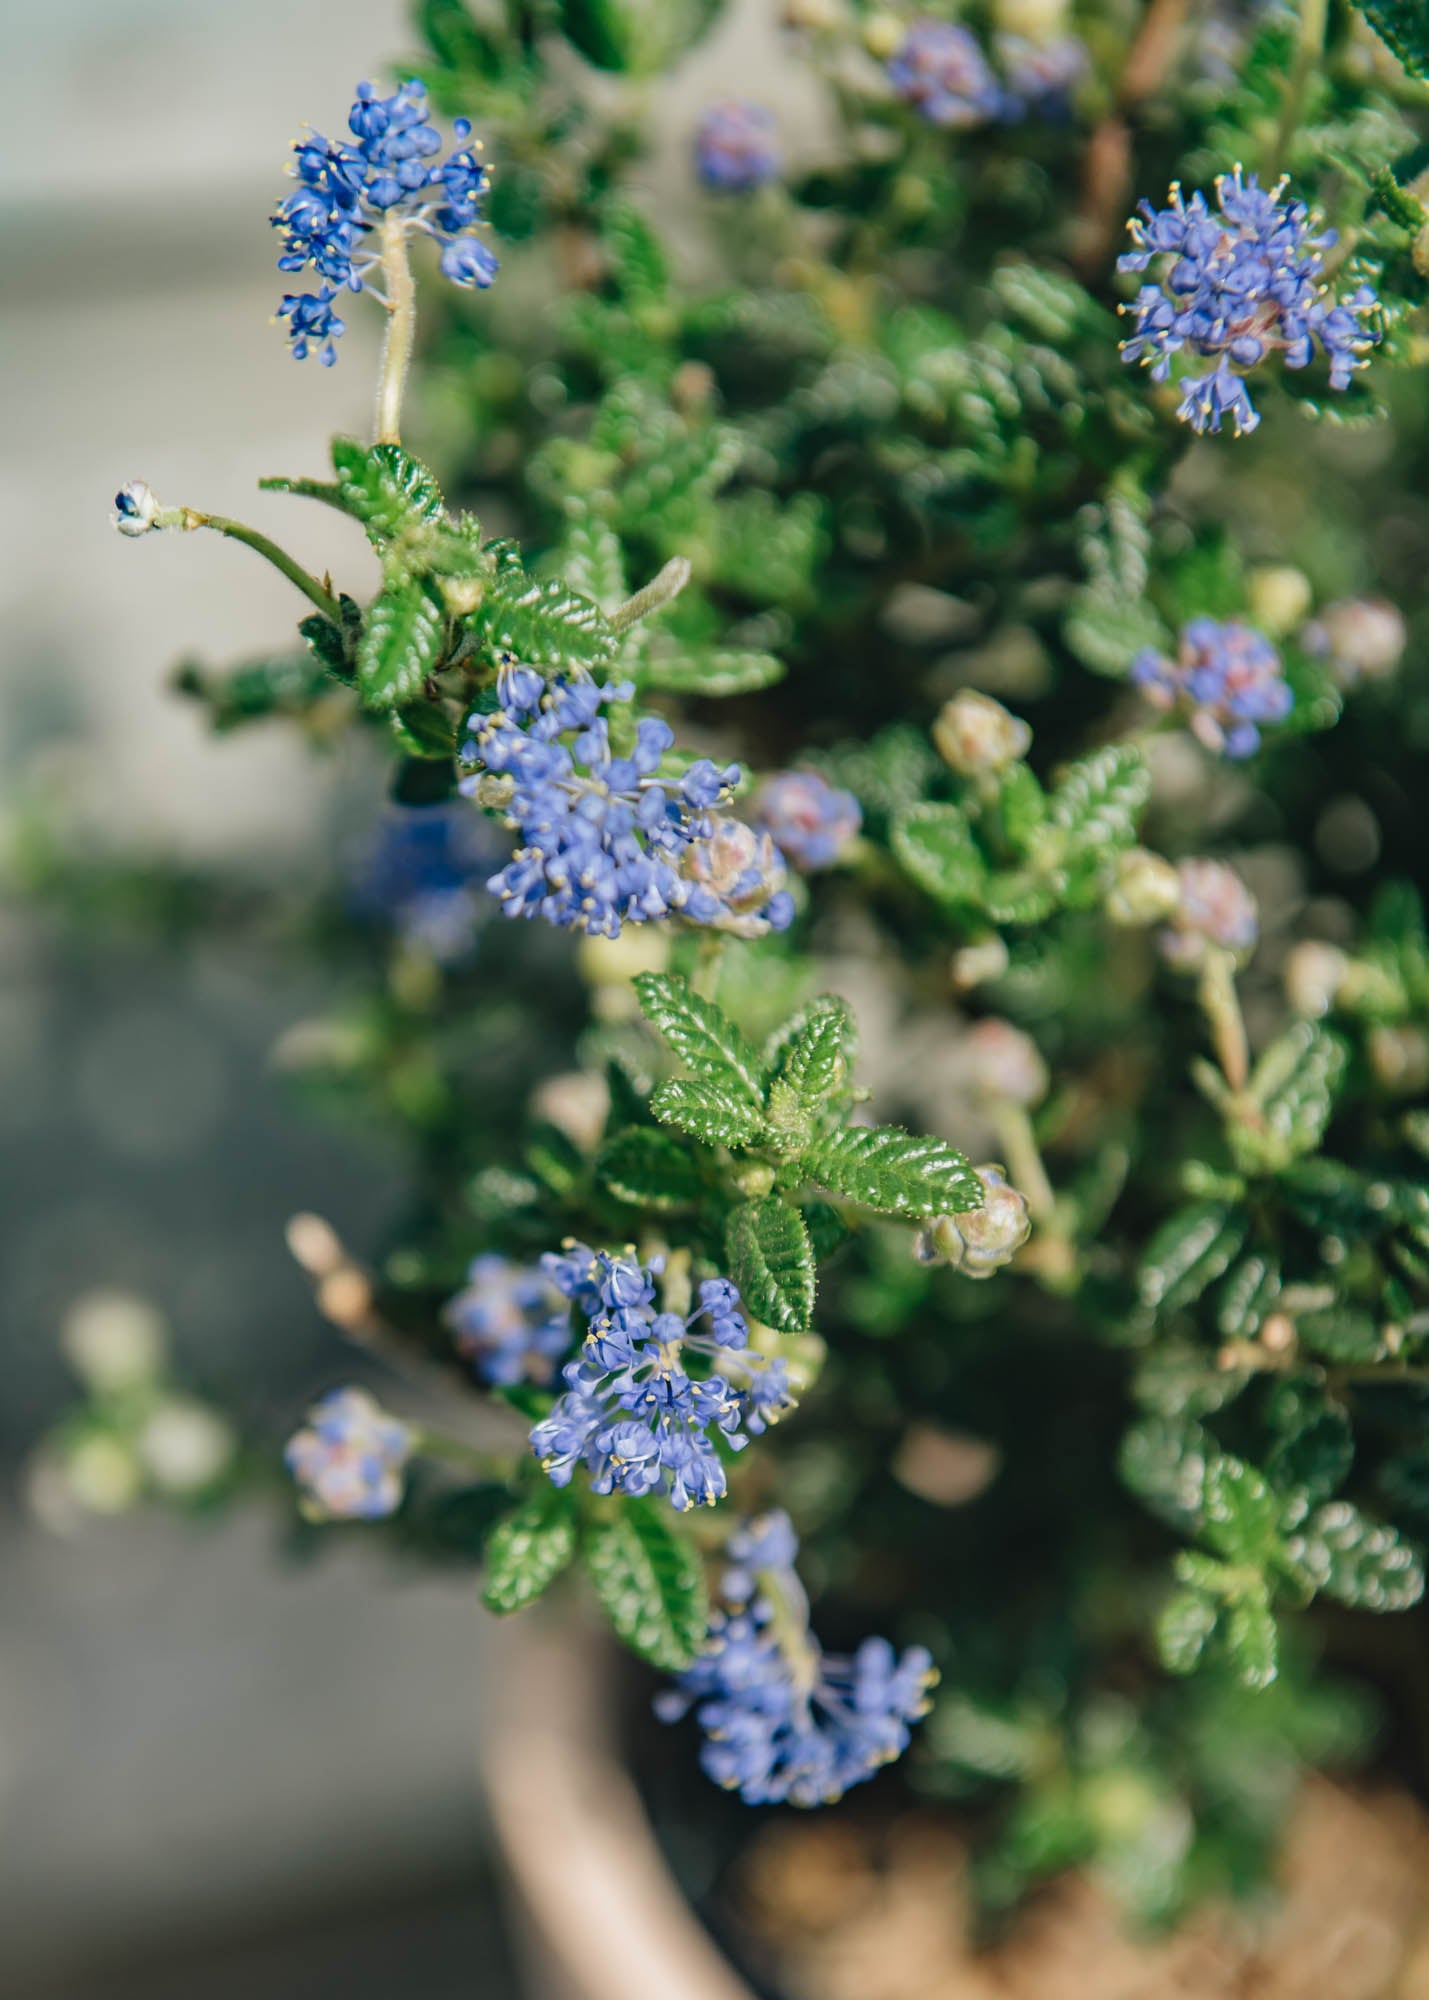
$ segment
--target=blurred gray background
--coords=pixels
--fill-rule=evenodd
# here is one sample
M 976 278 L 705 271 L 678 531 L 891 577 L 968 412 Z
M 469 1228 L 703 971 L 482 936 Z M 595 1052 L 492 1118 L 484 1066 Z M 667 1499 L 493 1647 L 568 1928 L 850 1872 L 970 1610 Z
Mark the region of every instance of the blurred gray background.
M 9 2000 L 226 2000 L 231 1996 L 502 2000 L 511 1988 L 470 1749 L 480 1688 L 482 1620 L 468 1576 L 412 1578 L 349 1547 L 302 1571 L 279 1562 L 273 1521 L 258 1515 L 200 1526 L 135 1514 L 56 1538 L 21 1505 L 28 1451 L 73 1391 L 55 1343 L 64 1314 L 87 1292 L 117 1286 L 154 1302 L 168 1319 L 181 1375 L 284 1436 L 307 1394 L 342 1379 L 351 1364 L 282 1248 L 282 1224 L 299 1207 L 328 1214 L 358 1248 L 378 1234 L 401 1185 L 379 1146 L 305 1117 L 268 1066 L 275 1037 L 332 996 L 222 940 L 161 954 L 111 934 L 76 942 L 31 909 L 0 909 L 0 1574 L 0 1986 Z M 10 0 L 0 228 L 3 453 L 0 487 L 0 777 L 10 801 L 40 791 L 101 850 L 205 861 L 235 854 L 281 883 L 325 837 L 350 769 L 313 759 L 281 728 L 214 742 L 166 681 L 182 655 L 218 662 L 288 642 L 296 609 L 288 587 L 246 551 L 202 535 L 122 542 L 107 524 L 112 493 L 143 476 L 161 496 L 278 530 L 314 571 L 336 561 L 359 582 L 366 553 L 336 516 L 254 490 L 264 472 L 321 472 L 330 433 L 366 427 L 377 318 L 353 311 L 339 368 L 294 365 L 270 318 L 282 289 L 267 221 L 300 123 L 339 130 L 354 81 L 396 61 L 411 38 L 398 0 Z M 778 56 L 773 0 L 742 0 L 694 64 L 659 94 L 658 118 L 677 147 L 704 99 L 767 77 Z M 762 91 L 807 111 L 811 91 Z

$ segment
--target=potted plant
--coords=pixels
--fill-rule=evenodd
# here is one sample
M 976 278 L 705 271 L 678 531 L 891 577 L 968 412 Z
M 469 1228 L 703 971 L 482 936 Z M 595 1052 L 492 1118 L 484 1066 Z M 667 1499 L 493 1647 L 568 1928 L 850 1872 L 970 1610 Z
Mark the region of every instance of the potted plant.
M 1162 1924 L 1264 1882 L 1299 1771 L 1367 1747 L 1365 1677 L 1400 1725 L 1417 1715 L 1429 1435 L 1429 947 L 1420 899 L 1422 524 L 1411 487 L 1423 440 L 1423 31 L 1389 1 L 1214 18 L 1170 0 L 997 0 L 961 11 L 787 0 L 789 54 L 824 86 L 830 117 L 818 136 L 785 133 L 775 103 L 715 99 L 688 136 L 699 220 L 672 231 L 649 160 L 646 97 L 716 21 L 717 0 L 424 0 L 421 53 L 395 87 L 360 85 L 342 134 L 304 137 L 276 221 L 294 356 L 332 365 L 350 313 L 386 316 L 373 439 L 337 439 L 330 470 L 265 483 L 348 515 L 382 565 L 366 602 L 246 525 L 125 485 L 114 518 L 125 535 L 216 530 L 277 565 L 302 594 L 301 651 L 183 681 L 222 727 L 278 716 L 363 733 L 387 763 L 391 798 L 341 914 L 372 975 L 361 1035 L 309 1038 L 297 1055 L 406 1134 L 414 1171 L 410 1227 L 365 1266 L 312 1216 L 291 1232 L 326 1312 L 363 1344 L 440 1377 L 450 1427 L 339 1387 L 297 1429 L 286 1456 L 305 1513 L 480 1563 L 485 1604 L 504 1617 L 562 1592 L 591 1604 L 654 1675 L 677 1754 L 754 1809 L 831 1806 L 893 1763 L 871 1797 L 952 1801 L 974 1831 L 972 1904 L 1004 1917 L 1071 1867 L 1097 1871 L 1136 1922 Z M 569 1740 L 527 1727 L 501 1728 L 494 1794 L 532 1904 L 548 1911 L 554 1848 L 522 1818 L 519 1759 L 590 1770 Z M 100 1387 L 58 1450 L 131 1453 L 142 1409 Z M 578 1643 L 562 1624 L 511 1672 L 514 1699 Z M 409 382 L 420 298 L 433 321 L 415 401 Z M 737 1991 L 711 1958 L 683 1991 Z M 473 1396 L 505 1414 L 473 1445 Z M 581 1681 L 565 1666 L 551 1729 Z

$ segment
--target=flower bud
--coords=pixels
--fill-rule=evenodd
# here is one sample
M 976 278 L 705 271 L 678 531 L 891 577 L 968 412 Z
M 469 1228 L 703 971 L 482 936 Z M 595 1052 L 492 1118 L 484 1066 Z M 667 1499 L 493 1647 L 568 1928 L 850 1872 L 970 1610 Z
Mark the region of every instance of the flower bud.
M 1371 1070 L 1378 1081 L 1387 1089 L 1399 1095 L 1416 1095 L 1429 1086 L 1429 1037 L 1424 1030 L 1414 1025 L 1378 1023 L 1371 1028 L 1366 1039 L 1366 1050 Z
M 865 48 L 877 61 L 888 61 L 902 45 L 906 34 L 906 25 L 895 13 L 880 10 L 870 15 L 863 25 L 862 36 Z
M 1395 671 L 1403 654 L 1407 636 L 1404 618 L 1398 607 L 1384 598 L 1356 598 L 1334 602 L 1303 628 L 1300 641 L 1308 652 L 1325 660 L 1338 686 L 1348 689 L 1362 679 L 1383 681 Z
M 1335 1003 L 1350 968 L 1350 961 L 1346 953 L 1337 946 L 1317 940 L 1304 940 L 1293 947 L 1285 961 L 1283 977 L 1287 998 L 1294 1011 L 1308 1019 L 1316 1019 L 1327 1013 Z
M 914 1253 L 922 1262 L 947 1264 L 973 1279 L 985 1279 L 1009 1262 L 1030 1235 L 1031 1223 L 1025 1197 L 1007 1182 L 1003 1168 L 989 1163 L 974 1170 L 985 1191 L 982 1208 L 936 1218 L 915 1240 Z
M 966 992 L 1001 977 L 1008 968 L 1010 954 L 1002 937 L 994 935 L 975 944 L 963 947 L 953 954 L 950 964 L 951 981 L 956 992 Z
M 597 1073 L 579 1070 L 562 1073 L 545 1080 L 534 1093 L 532 1107 L 536 1115 L 558 1128 L 583 1151 L 592 1151 L 601 1138 L 610 1109 L 610 1091 L 605 1079 Z
M 152 1380 L 163 1363 L 165 1343 L 164 1320 L 155 1307 L 141 1298 L 118 1292 L 95 1292 L 78 1299 L 68 1311 L 61 1330 L 61 1346 L 73 1370 L 87 1388 L 105 1395 L 120 1392 Z
M 1182 970 L 1198 970 L 1210 946 L 1231 952 L 1239 962 L 1249 957 L 1260 935 L 1257 901 L 1236 872 L 1225 864 L 1202 857 L 1181 862 L 1178 872 L 1181 897 L 1170 928 L 1160 932 L 1159 943 L 1166 961 Z
M 109 1433 L 93 1432 L 78 1439 L 64 1455 L 64 1474 L 71 1495 L 87 1513 L 117 1516 L 132 1507 L 140 1498 L 143 1483 L 140 1468 L 126 1444 Z
M 1177 870 L 1170 862 L 1146 848 L 1134 847 L 1119 857 L 1113 883 L 1105 901 L 1106 914 L 1112 922 L 1129 927 L 1143 926 L 1169 918 L 1180 904 L 1181 886 Z
M 965 1042 L 973 1064 L 978 1090 L 987 1098 L 1004 1100 L 1027 1109 L 1044 1097 L 1049 1081 L 1046 1066 L 1033 1040 L 1014 1025 L 998 1017 L 979 1021 L 969 1032 Z
M 712 896 L 720 906 L 716 914 L 700 917 L 708 926 L 738 937 L 753 938 L 785 925 L 771 920 L 771 907 L 789 902 L 786 886 L 788 877 L 783 858 L 770 834 L 730 815 L 712 816 L 710 833 L 692 842 L 681 858 L 680 873 L 685 880 Z
M 1034 42 L 1048 42 L 1060 36 L 1066 29 L 1070 11 L 1069 0 L 994 0 L 992 17 L 995 30 L 1001 34 L 1018 37 Z
M 1309 612 L 1313 597 L 1312 585 L 1302 570 L 1288 565 L 1266 564 L 1252 567 L 1247 576 L 1248 611 L 1251 622 L 1273 638 L 1284 636 L 1299 626 Z
M 1033 736 L 1028 725 L 996 700 L 976 690 L 964 689 L 946 703 L 933 725 L 932 736 L 938 752 L 954 771 L 967 777 L 999 772 L 1026 755 Z
M 146 482 L 137 480 L 126 483 L 115 496 L 114 507 L 111 513 L 111 525 L 120 533 L 129 537 L 136 537 L 155 530 L 166 524 L 160 518 L 163 510 Z
M 150 1414 L 137 1439 L 138 1456 L 151 1482 L 162 1492 L 177 1496 L 194 1496 L 215 1485 L 232 1463 L 237 1444 L 231 1427 L 216 1413 L 198 1402 L 176 1398 L 164 1401 Z

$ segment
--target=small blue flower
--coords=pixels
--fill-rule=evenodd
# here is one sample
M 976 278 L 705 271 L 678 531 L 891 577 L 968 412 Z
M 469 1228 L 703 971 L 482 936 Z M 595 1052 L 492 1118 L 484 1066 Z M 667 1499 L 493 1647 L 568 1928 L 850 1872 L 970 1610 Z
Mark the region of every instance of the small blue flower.
M 391 925 L 403 942 L 445 965 L 457 965 L 471 956 L 490 905 L 484 893 L 486 876 L 499 855 L 499 838 L 483 817 L 462 802 L 432 806 L 388 808 L 356 862 L 348 888 L 349 905 L 357 917 Z
M 782 853 L 801 871 L 813 872 L 833 866 L 862 827 L 862 807 L 853 793 L 833 788 L 817 771 L 789 770 L 763 781 L 754 807 L 758 824 L 770 834 Z
M 1241 375 L 1277 351 L 1293 370 L 1308 365 L 1317 345 L 1328 361 L 1330 388 L 1344 390 L 1378 338 L 1376 294 L 1366 285 L 1338 301 L 1323 282 L 1324 252 L 1337 240 L 1334 231 L 1311 235 L 1312 217 L 1304 203 L 1284 199 L 1286 179 L 1267 192 L 1238 168 L 1215 182 L 1216 213 L 1199 191 L 1186 201 L 1173 185 L 1168 207 L 1156 211 L 1146 201 L 1127 225 L 1135 247 L 1118 259 L 1121 271 L 1142 273 L 1159 264 L 1158 281 L 1145 283 L 1130 307 L 1137 331 L 1121 345 L 1124 360 L 1149 366 L 1154 381 L 1166 381 L 1178 352 L 1212 360 L 1212 369 L 1184 381 L 1178 415 L 1198 432 L 1217 432 L 1227 420 L 1239 435 L 1251 431 L 1260 421 Z
M 996 38 L 995 50 L 1006 81 L 1008 95 L 1003 106 L 1003 117 L 1016 118 L 1031 110 L 1047 120 L 1066 119 L 1071 109 L 1072 92 L 1090 67 L 1087 49 L 1081 39 L 1070 35 L 1044 40 L 1004 33 Z
M 470 121 L 455 120 L 456 149 L 438 165 L 442 136 L 429 121 L 425 87 L 414 79 L 383 99 L 369 82 L 360 84 L 348 119 L 352 140 L 333 141 L 316 132 L 296 145 L 294 171 L 300 185 L 280 203 L 271 221 L 283 236 L 278 269 L 292 274 L 311 267 L 322 281 L 317 291 L 284 295 L 278 317 L 287 319 L 293 355 L 301 360 L 314 351 L 323 365 L 332 366 L 345 323 L 334 309 L 339 292 L 369 290 L 382 258 L 376 235 L 395 218 L 407 233 L 427 234 L 441 245 L 441 269 L 450 282 L 480 289 L 491 285 L 498 269 L 494 253 L 473 234 L 480 225 L 488 175 L 470 138 Z
M 1260 632 L 1238 620 L 1220 621 L 1200 616 L 1182 627 L 1176 660 L 1145 648 L 1133 661 L 1130 678 L 1154 705 L 1165 710 L 1178 709 L 1187 716 L 1191 730 L 1208 749 L 1236 760 L 1249 757 L 1261 746 L 1260 724 L 1284 721 L 1293 706 L 1293 692 L 1285 680 L 1280 654 Z
M 478 1376 L 494 1386 L 509 1387 L 524 1381 L 550 1382 L 556 1361 L 565 1354 L 573 1339 L 570 1306 L 541 1269 L 517 1265 L 496 1253 L 482 1253 L 470 1263 L 466 1286 L 446 1303 L 442 1317 L 452 1332 L 456 1349 L 472 1362 Z
M 787 929 L 794 919 L 795 905 L 785 885 L 788 876 L 784 858 L 768 832 L 727 814 L 712 817 L 686 850 L 680 866 L 689 891 L 685 914 L 700 923 L 748 940 Z
M 531 918 L 614 938 L 625 925 L 680 915 L 701 925 L 718 921 L 724 912 L 719 896 L 681 871 L 682 858 L 714 829 L 707 810 L 740 782 L 740 769 L 699 759 L 678 777 L 662 775 L 661 764 L 674 739 L 668 724 L 652 716 L 638 720 L 629 752 L 617 755 L 605 709 L 632 698 L 631 683 L 601 686 L 589 680 L 545 682 L 534 670 L 510 662 L 498 672 L 498 709 L 471 717 L 462 755 L 467 772 L 459 789 L 481 798 L 493 777 L 509 782 L 501 806 L 519 841 L 514 857 L 486 884 L 510 916 Z
M 783 1367 L 747 1353 L 748 1329 L 736 1287 L 722 1278 L 700 1284 L 695 1309 L 687 1315 L 655 1310 L 656 1266 L 571 1243 L 542 1260 L 546 1277 L 588 1320 L 580 1356 L 561 1371 L 566 1390 L 531 1432 L 531 1446 L 554 1485 L 568 1485 L 578 1465 L 585 1465 L 593 1492 L 643 1495 L 663 1491 L 677 1510 L 716 1502 L 726 1491 L 725 1469 L 715 1441 L 721 1434 L 734 1451 L 793 1404 Z M 686 1365 L 693 1359 L 701 1372 L 693 1376 Z
M 676 1722 L 693 1707 L 705 1737 L 700 1760 L 708 1776 L 750 1804 L 790 1803 L 807 1807 L 833 1802 L 901 1754 L 910 1741 L 910 1725 L 928 1711 L 928 1690 L 936 1678 L 927 1649 L 911 1647 L 899 1655 L 884 1638 L 867 1638 L 851 1658 L 825 1654 L 808 1628 L 807 1602 L 793 1566 L 799 1544 L 786 1514 L 778 1511 L 740 1529 L 728 1541 L 729 1566 L 722 1581 L 723 1608 L 714 1613 L 705 1652 L 655 1704 L 660 1719 Z
M 1005 115 L 1005 98 L 974 35 L 963 26 L 926 16 L 913 23 L 885 70 L 896 95 L 914 106 L 929 123 L 944 128 L 964 128 L 987 124 Z
M 309 1410 L 307 1424 L 290 1439 L 284 1453 L 287 1468 L 304 1491 L 303 1510 L 314 1520 L 375 1519 L 392 1514 L 401 1503 L 405 1465 L 416 1443 L 410 1427 L 387 1415 L 366 1391 L 348 1388 L 331 1392 Z
M 773 113 L 761 105 L 742 99 L 728 99 L 709 108 L 701 119 L 694 139 L 694 159 L 698 177 L 709 188 L 721 191 L 751 191 L 778 179 L 784 164 Z

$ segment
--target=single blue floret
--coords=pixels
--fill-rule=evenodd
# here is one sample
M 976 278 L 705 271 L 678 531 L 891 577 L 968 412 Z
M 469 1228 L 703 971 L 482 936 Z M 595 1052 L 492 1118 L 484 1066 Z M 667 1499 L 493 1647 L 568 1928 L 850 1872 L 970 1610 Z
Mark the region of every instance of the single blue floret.
M 331 141 L 317 132 L 296 144 L 294 169 L 299 186 L 280 203 L 272 219 L 284 241 L 277 268 L 292 274 L 311 267 L 323 282 L 316 292 L 284 295 L 278 317 L 288 319 L 293 354 L 300 359 L 315 351 L 323 366 L 332 366 L 344 322 L 333 309 L 340 291 L 376 291 L 370 280 L 381 261 L 380 233 L 395 219 L 404 232 L 430 235 L 442 246 L 441 268 L 451 282 L 481 288 L 491 285 L 498 269 L 495 255 L 476 235 L 489 176 L 470 139 L 470 121 L 455 120 L 456 149 L 438 163 L 444 140 L 428 118 L 425 87 L 414 79 L 383 99 L 369 82 L 360 84 L 349 116 L 350 140 Z
M 767 831 L 785 857 L 803 872 L 814 872 L 834 866 L 862 826 L 862 809 L 856 797 L 850 792 L 832 787 L 818 772 L 796 769 L 777 774 L 763 781 L 756 800 L 756 822 Z
M 1158 281 L 1146 283 L 1129 307 L 1137 332 L 1121 345 L 1124 360 L 1149 366 L 1154 381 L 1166 381 L 1177 353 L 1211 359 L 1215 367 L 1184 381 L 1177 415 L 1199 433 L 1216 432 L 1228 420 L 1238 435 L 1254 430 L 1260 420 L 1241 375 L 1276 351 L 1295 370 L 1309 364 L 1317 345 L 1328 361 L 1330 388 L 1344 390 L 1380 335 L 1374 320 L 1379 300 L 1366 284 L 1338 301 L 1323 281 L 1324 253 L 1337 240 L 1334 230 L 1311 235 L 1312 217 L 1304 202 L 1285 200 L 1286 179 L 1267 192 L 1238 168 L 1215 182 L 1216 212 L 1199 191 L 1186 202 L 1178 185 L 1172 187 L 1168 207 L 1156 211 L 1146 201 L 1127 225 L 1135 247 L 1118 259 L 1121 271 L 1144 272 L 1159 264 Z
M 1130 678 L 1156 707 L 1184 712 L 1191 730 L 1207 748 L 1234 760 L 1249 757 L 1261 746 L 1260 724 L 1282 722 L 1293 708 L 1294 694 L 1284 678 L 1282 658 L 1266 636 L 1240 620 L 1219 621 L 1201 616 L 1183 626 L 1175 660 L 1146 648 L 1133 661 Z
M 573 1244 L 542 1259 L 545 1275 L 588 1321 L 581 1354 L 561 1371 L 567 1388 L 531 1434 L 532 1450 L 555 1485 L 569 1485 L 577 1465 L 585 1465 L 594 1493 L 622 1492 L 633 1497 L 663 1491 L 678 1510 L 717 1501 L 726 1491 L 725 1469 L 715 1442 L 720 1434 L 735 1451 L 793 1404 L 784 1364 L 747 1354 L 748 1330 L 737 1289 L 726 1279 L 705 1280 L 698 1288 L 694 1310 L 686 1315 L 657 1310 L 655 1281 L 662 1266 Z M 702 1373 L 691 1376 L 685 1363 L 696 1356 Z
M 676 1722 L 692 1708 L 705 1736 L 700 1762 L 709 1777 L 750 1804 L 789 1803 L 807 1808 L 833 1802 L 907 1749 L 911 1724 L 927 1712 L 935 1672 L 927 1649 L 912 1646 L 899 1655 L 885 1638 L 867 1638 L 851 1658 L 825 1654 L 808 1628 L 808 1604 L 793 1566 L 799 1543 L 782 1510 L 747 1524 L 731 1536 L 726 1550 L 731 1560 L 722 1582 L 723 1608 L 714 1613 L 705 1652 L 655 1704 L 660 1719 Z
M 750 191 L 778 179 L 784 165 L 775 119 L 765 107 L 744 99 L 730 99 L 712 106 L 702 117 L 694 139 L 694 160 L 699 179 L 715 191 Z

